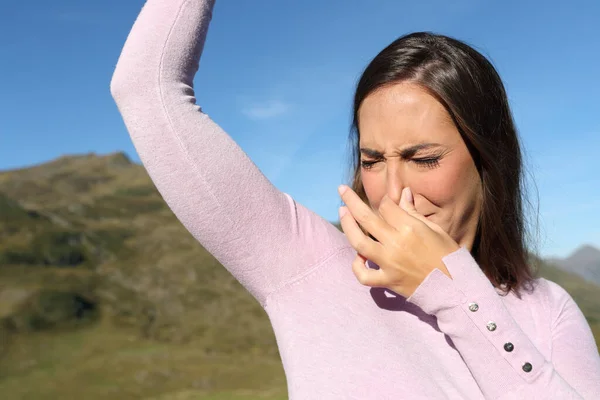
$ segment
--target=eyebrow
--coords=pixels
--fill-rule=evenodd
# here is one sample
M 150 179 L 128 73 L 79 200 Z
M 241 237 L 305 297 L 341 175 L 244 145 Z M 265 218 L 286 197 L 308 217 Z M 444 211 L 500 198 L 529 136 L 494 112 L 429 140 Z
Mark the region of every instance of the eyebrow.
M 442 145 L 438 143 L 420 143 L 406 148 L 401 151 L 400 154 L 402 158 L 409 158 L 415 155 L 418 151 L 435 147 L 442 147 Z M 383 153 L 379 151 L 364 147 L 366 148 L 360 148 L 360 152 L 365 155 L 372 158 L 383 158 Z

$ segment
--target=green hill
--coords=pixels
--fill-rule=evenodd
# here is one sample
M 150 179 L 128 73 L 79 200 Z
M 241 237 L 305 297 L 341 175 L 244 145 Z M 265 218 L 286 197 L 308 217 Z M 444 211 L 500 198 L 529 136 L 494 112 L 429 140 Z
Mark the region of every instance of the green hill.
M 167 399 L 221 399 L 285 398 L 285 379 L 270 322 L 261 307 L 245 290 L 183 227 L 168 208 L 141 166 L 131 162 L 124 153 L 105 156 L 89 155 L 64 157 L 42 165 L 0 173 L 0 392 L 11 398 L 78 398 L 84 392 L 87 399 L 142 398 Z M 541 275 L 560 284 L 573 295 L 600 339 L 600 289 L 578 277 L 545 264 Z
M 81 392 L 91 399 L 118 398 L 205 398 L 203 394 L 225 392 L 222 398 L 248 398 L 243 391 L 232 397 L 235 390 L 250 390 L 249 396 L 261 394 L 265 398 L 285 398 L 285 380 L 272 329 L 264 311 L 242 286 L 186 231 L 165 204 L 142 167 L 132 162 L 122 153 L 105 156 L 89 155 L 64 157 L 42 165 L 0 173 L 0 393 L 9 394 L 8 398 L 78 398 Z

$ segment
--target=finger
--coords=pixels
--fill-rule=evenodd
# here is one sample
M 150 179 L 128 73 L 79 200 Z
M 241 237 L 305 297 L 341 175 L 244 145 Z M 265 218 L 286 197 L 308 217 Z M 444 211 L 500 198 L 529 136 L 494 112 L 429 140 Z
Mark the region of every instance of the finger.
M 379 264 L 378 261 L 381 261 L 380 257 L 384 252 L 383 245 L 364 234 L 350 212 L 347 207 L 340 207 L 340 223 L 343 231 L 353 248 L 361 255 Z
M 383 197 L 380 203 L 378 211 L 381 218 L 385 220 L 388 224 L 396 230 L 399 230 L 402 226 L 407 225 L 414 225 L 415 220 L 406 210 L 402 208 L 397 204 L 386 194 Z
M 411 216 L 426 224 L 430 228 L 436 231 L 441 228 L 431 221 L 429 220 L 423 215 L 417 211 L 415 206 L 413 193 L 409 187 L 403 189 L 399 205 L 404 210 Z
M 361 258 L 359 254 L 357 256 L 352 264 L 352 269 L 358 281 L 363 285 L 373 287 L 386 287 L 384 282 L 385 278 L 384 273 L 382 269 L 377 270 L 368 268 L 365 264 L 364 258 Z
M 405 187 L 402 191 L 399 205 L 403 209 L 410 214 L 418 214 L 414 202 L 414 197 L 410 188 L 411 187 Z
M 385 241 L 385 238 L 393 234 L 393 228 L 373 211 L 352 189 L 342 184 L 339 188 L 340 195 L 355 221 L 380 242 Z

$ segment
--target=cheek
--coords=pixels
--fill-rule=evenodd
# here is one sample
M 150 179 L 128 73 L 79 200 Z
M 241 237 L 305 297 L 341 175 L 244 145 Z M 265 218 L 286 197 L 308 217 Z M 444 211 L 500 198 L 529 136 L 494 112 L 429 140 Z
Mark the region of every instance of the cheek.
M 416 208 L 424 212 L 433 211 L 428 203 L 440 208 L 455 204 L 463 196 L 467 195 L 470 181 L 473 177 L 471 171 L 474 167 L 470 161 L 464 157 L 457 157 L 452 159 L 447 159 L 437 168 L 427 171 L 413 171 L 405 177 L 415 196 Z M 362 183 L 372 208 L 377 209 L 382 198 L 387 192 L 386 183 L 384 174 L 367 173 L 362 176 Z
M 438 207 L 443 207 L 454 202 L 464 191 L 467 179 L 465 171 L 465 167 L 460 164 L 462 163 L 449 161 L 436 169 L 423 174 L 421 179 L 419 179 L 415 186 L 415 191 L 423 196 L 428 201 Z
M 386 194 L 385 180 L 381 181 L 381 178 L 376 174 L 364 174 L 362 177 L 362 181 L 364 189 L 370 204 L 373 209 L 377 209 L 381 198 Z

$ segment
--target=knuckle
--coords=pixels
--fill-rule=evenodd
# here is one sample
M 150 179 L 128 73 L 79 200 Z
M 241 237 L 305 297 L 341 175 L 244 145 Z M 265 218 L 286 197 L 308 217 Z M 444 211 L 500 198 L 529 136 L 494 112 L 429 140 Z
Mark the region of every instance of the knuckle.
M 358 212 L 357 216 L 358 220 L 362 222 L 364 222 L 369 221 L 370 217 L 370 213 L 366 210 L 364 209 L 362 209 Z
M 414 228 L 412 225 L 404 224 L 403 223 L 401 230 L 404 235 L 412 235 L 414 232 Z
M 364 254 L 366 250 L 367 247 L 367 243 L 365 238 L 357 240 L 357 241 L 355 245 L 355 248 L 359 253 Z
M 364 270 L 365 266 L 361 263 L 359 259 L 357 258 L 354 263 L 354 271 L 356 278 L 361 284 L 365 284 L 366 282 L 366 275 Z
M 388 210 L 389 206 L 390 206 L 389 201 L 387 197 L 388 196 L 384 196 L 384 197 L 381 201 L 379 207 L 379 209 L 384 211 Z
M 366 285 L 367 283 L 367 279 L 365 274 L 361 273 L 357 273 L 357 278 L 358 282 L 362 284 L 362 285 Z
M 391 242 L 391 246 L 395 249 L 403 249 L 405 241 L 403 237 L 401 236 L 395 235 L 397 236 L 394 236 L 392 241 Z

